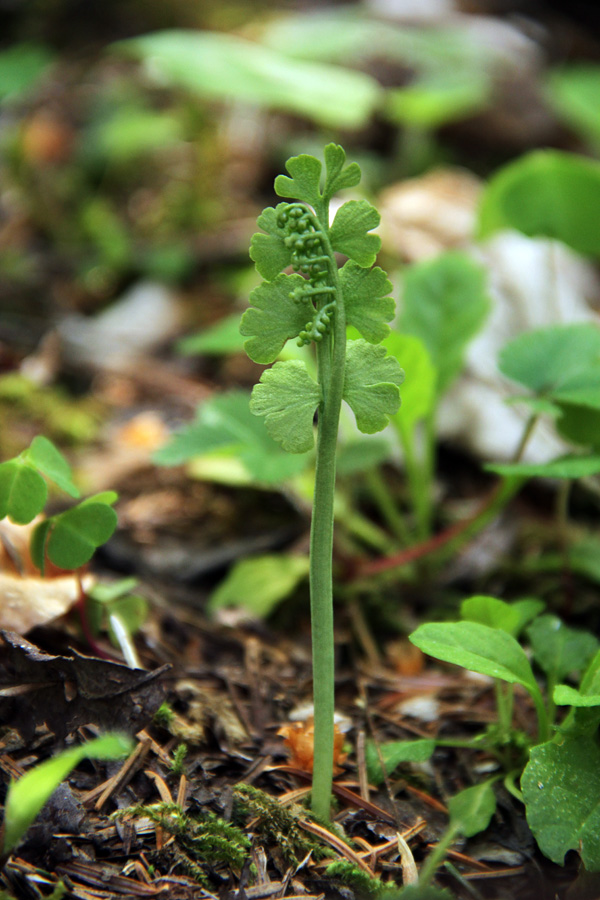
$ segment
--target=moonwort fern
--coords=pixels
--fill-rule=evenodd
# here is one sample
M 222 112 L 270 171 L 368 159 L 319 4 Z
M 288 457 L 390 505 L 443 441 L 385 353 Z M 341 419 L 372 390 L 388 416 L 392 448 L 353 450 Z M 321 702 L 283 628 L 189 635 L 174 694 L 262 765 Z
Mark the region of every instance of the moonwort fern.
M 285 164 L 289 175 L 275 178 L 275 192 L 289 201 L 264 210 L 257 223 L 263 231 L 253 236 L 250 254 L 264 282 L 251 293 L 250 304 L 240 323 L 246 351 L 255 362 L 274 365 L 265 371 L 252 393 L 251 411 L 264 417 L 269 434 L 286 450 L 301 454 L 314 446 L 314 418 L 317 413 L 317 455 L 310 551 L 310 569 L 315 738 L 312 807 L 315 814 L 328 820 L 330 813 L 334 736 L 334 652 L 332 582 L 333 510 L 338 425 L 342 400 L 349 405 L 363 434 L 382 430 L 399 407 L 403 371 L 378 343 L 390 332 L 387 324 L 394 315 L 394 303 L 389 294 L 392 287 L 383 269 L 373 266 L 381 242 L 371 231 L 379 224 L 379 212 L 365 200 L 344 202 L 330 225 L 329 206 L 334 193 L 358 185 L 362 173 L 356 162 L 345 166 L 345 153 L 341 146 L 330 144 L 325 148 L 325 174 L 320 161 L 311 155 L 294 156 Z M 287 341 L 296 338 L 300 345 L 315 343 L 317 363 L 317 381 L 312 378 L 302 361 L 275 361 Z M 346 341 L 346 326 L 354 326 L 365 339 Z M 349 257 L 339 270 L 336 253 Z M 291 266 L 295 274 L 282 273 Z

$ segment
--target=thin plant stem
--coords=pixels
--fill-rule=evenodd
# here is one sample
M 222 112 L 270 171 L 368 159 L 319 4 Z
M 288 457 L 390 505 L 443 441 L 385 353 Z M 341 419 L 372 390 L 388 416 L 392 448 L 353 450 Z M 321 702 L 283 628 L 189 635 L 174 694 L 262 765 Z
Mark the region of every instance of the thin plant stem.
M 332 567 L 335 480 L 336 476 L 336 449 L 344 380 L 346 345 L 346 325 L 342 294 L 336 268 L 331 266 L 337 290 L 337 301 L 333 324 L 333 352 L 327 340 L 317 344 L 317 360 L 320 381 L 324 370 L 329 378 L 322 383 L 323 399 L 319 409 L 315 483 L 310 542 L 310 590 L 313 670 L 314 734 L 313 780 L 311 804 L 314 815 L 329 821 L 333 771 L 335 690 Z M 322 210 L 321 222 L 327 223 L 326 210 Z M 332 249 L 327 245 L 329 259 L 334 260 Z
M 383 518 L 393 534 L 401 543 L 406 545 L 410 543 L 410 535 L 409 530 L 399 509 L 390 496 L 389 492 L 379 469 L 374 468 L 367 471 L 366 478 L 371 494 L 379 509 Z
M 527 480 L 518 476 L 507 476 L 499 480 L 489 493 L 473 516 L 461 522 L 456 523 L 444 531 L 396 554 L 367 562 L 356 568 L 352 578 L 358 579 L 403 566 L 432 553 L 443 550 L 442 560 L 446 555 L 451 555 L 473 535 L 482 530 L 489 521 L 493 520 Z M 512 460 L 514 462 L 519 462 L 540 416 L 534 412 L 527 421 Z
M 458 834 L 459 829 L 455 826 L 449 826 L 443 834 L 437 844 L 433 847 L 431 852 L 425 861 L 419 873 L 419 888 L 423 888 L 429 886 L 437 870 L 441 864 L 448 850 Z

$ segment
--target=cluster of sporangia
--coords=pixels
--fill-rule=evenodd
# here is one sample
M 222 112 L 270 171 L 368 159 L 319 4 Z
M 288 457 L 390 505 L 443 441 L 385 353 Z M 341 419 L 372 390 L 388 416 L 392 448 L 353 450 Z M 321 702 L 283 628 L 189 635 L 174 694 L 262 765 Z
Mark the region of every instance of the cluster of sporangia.
M 277 218 L 278 227 L 285 232 L 284 243 L 291 251 L 291 264 L 295 271 L 307 276 L 306 286 L 299 287 L 290 292 L 290 298 L 299 303 L 307 296 L 314 302 L 321 296 L 335 295 L 336 289 L 328 283 L 330 273 L 331 259 L 324 244 L 324 236 L 314 215 L 308 207 L 300 203 L 292 203 L 286 205 Z M 300 346 L 316 341 L 320 341 L 328 329 L 335 307 L 335 299 L 316 310 L 313 320 L 306 323 L 305 329 L 299 333 L 297 344 Z

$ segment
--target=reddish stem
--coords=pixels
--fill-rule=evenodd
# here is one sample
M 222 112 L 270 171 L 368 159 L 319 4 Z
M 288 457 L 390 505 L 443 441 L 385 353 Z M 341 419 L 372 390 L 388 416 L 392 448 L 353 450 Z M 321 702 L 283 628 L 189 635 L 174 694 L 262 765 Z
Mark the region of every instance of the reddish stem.
M 404 565 L 438 550 L 469 529 L 469 527 L 491 507 L 504 487 L 504 481 L 499 481 L 489 492 L 473 515 L 462 521 L 458 522 L 436 535 L 426 540 L 401 551 L 394 555 L 374 560 L 369 560 L 359 564 L 350 576 L 350 580 L 355 580 L 366 577 Z

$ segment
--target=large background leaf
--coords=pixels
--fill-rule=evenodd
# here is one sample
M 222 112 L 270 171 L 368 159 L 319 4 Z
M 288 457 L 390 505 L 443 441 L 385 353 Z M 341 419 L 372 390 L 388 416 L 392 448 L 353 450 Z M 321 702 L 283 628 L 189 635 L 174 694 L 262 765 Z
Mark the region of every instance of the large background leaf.
M 485 288 L 485 276 L 482 268 L 465 255 L 457 252 L 448 252 L 428 261 L 413 265 L 406 273 L 403 287 L 399 330 L 420 337 L 427 349 L 438 374 L 437 393 L 441 395 L 461 370 L 466 346 L 482 326 L 489 309 L 489 302 Z
M 115 47 L 146 60 L 149 75 L 160 81 L 188 89 L 199 96 L 274 108 L 306 116 L 321 124 L 346 128 L 357 128 L 367 123 L 379 99 L 380 89 L 374 79 L 363 73 L 335 66 L 292 59 L 278 49 L 271 49 L 234 36 L 213 32 L 170 30 L 151 34 L 120 43 Z
M 250 412 L 250 394 L 240 391 L 232 391 L 213 398 L 201 406 L 194 422 L 174 435 L 170 443 L 155 453 L 154 460 L 160 465 L 179 465 L 217 452 L 226 457 L 238 459 L 249 480 L 267 485 L 280 483 L 297 474 L 307 466 L 310 459 L 287 453 L 269 435 L 262 421 Z
M 594 738 L 579 737 L 575 738 L 562 738 L 560 742 L 548 742 L 533 748 L 521 781 L 528 823 L 542 851 L 554 862 L 562 865 L 567 851 L 574 850 L 580 852 L 584 864 L 589 871 L 600 871 L 600 750 Z
M 501 229 L 515 229 L 529 236 L 543 236 L 560 240 L 583 255 L 600 256 L 600 233 L 597 227 L 597 218 L 600 205 L 600 163 L 572 154 L 551 150 L 534 151 L 508 164 L 493 176 L 483 193 L 479 214 L 479 236 L 484 238 Z

